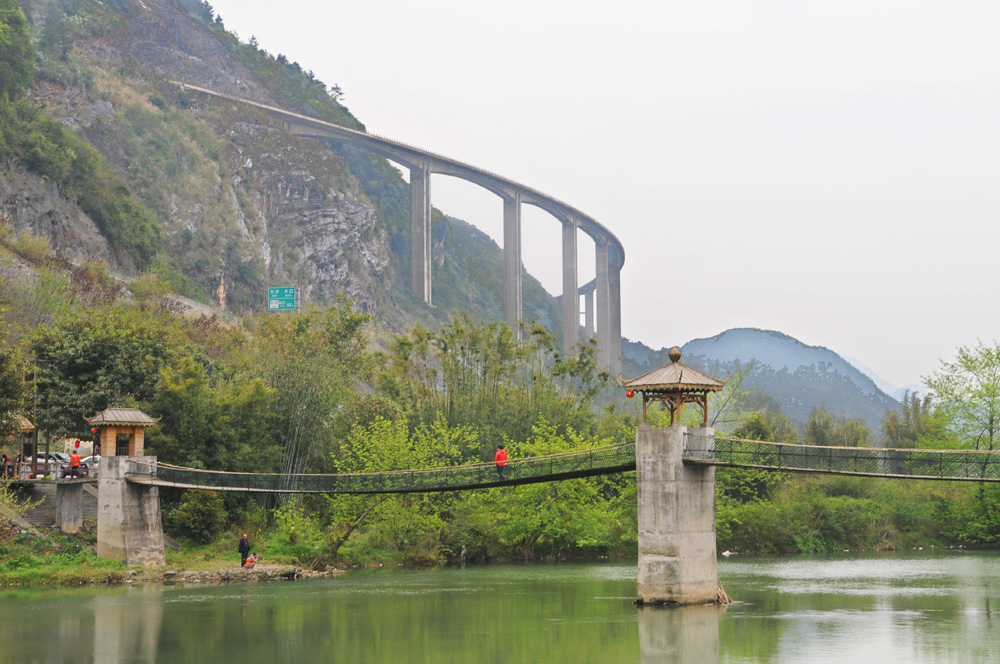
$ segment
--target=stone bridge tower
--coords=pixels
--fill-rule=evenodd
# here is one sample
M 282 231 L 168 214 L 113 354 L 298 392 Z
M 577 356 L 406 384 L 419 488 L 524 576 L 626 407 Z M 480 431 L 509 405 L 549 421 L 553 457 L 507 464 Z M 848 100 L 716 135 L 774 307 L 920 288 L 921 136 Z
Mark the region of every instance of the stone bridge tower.
M 696 604 L 717 602 L 718 592 L 714 501 L 715 495 L 714 466 L 683 465 L 682 454 L 686 436 L 704 437 L 700 444 L 713 448 L 714 431 L 708 424 L 707 393 L 722 390 L 724 382 L 680 364 L 681 351 L 675 347 L 669 353 L 671 364 L 624 383 L 630 397 L 637 392 L 642 395 L 643 419 L 636 434 L 636 456 L 638 511 L 638 579 L 637 604 Z M 703 426 L 689 432 L 676 416 L 685 403 L 695 403 L 703 409 Z M 671 425 L 666 428 L 650 426 L 646 418 L 648 405 L 660 401 L 671 413 Z

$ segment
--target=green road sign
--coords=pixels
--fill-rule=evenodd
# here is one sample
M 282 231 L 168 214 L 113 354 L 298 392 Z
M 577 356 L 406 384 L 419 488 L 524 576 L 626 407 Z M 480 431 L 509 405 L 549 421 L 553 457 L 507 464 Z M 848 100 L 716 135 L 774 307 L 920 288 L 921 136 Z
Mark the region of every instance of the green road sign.
M 296 309 L 296 287 L 269 287 L 268 292 L 268 311 L 283 311 Z

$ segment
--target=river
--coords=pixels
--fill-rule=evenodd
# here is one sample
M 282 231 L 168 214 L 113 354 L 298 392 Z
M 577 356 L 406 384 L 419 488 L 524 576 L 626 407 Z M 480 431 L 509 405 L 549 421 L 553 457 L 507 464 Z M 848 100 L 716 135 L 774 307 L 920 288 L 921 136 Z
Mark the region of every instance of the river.
M 940 550 L 900 553 L 781 557 L 734 557 L 720 561 L 720 579 L 736 602 L 728 607 L 634 608 L 635 562 L 476 566 L 415 571 L 364 570 L 333 579 L 203 587 L 194 585 L 0 591 L 0 664 L 64 662 L 129 663 L 263 662 L 418 663 L 683 663 L 832 662 L 842 663 L 1000 662 L 1000 553 Z

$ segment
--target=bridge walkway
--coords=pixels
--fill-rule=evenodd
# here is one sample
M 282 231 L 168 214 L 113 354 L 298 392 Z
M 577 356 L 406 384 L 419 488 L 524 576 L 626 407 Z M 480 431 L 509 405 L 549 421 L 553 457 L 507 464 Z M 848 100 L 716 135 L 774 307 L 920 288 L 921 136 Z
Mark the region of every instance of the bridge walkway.
M 689 434 L 685 438 L 684 463 L 740 468 L 753 468 L 778 471 L 905 479 L 990 482 L 1000 482 L 1000 450 L 938 450 L 816 446 L 748 440 L 717 436 L 713 439 Z
M 635 443 L 627 443 L 559 454 L 511 460 L 507 462 L 504 479 L 500 479 L 492 462 L 460 466 L 367 473 L 292 475 L 206 471 L 162 463 L 152 464 L 129 460 L 127 481 L 148 485 L 239 492 L 353 494 L 408 493 L 465 490 L 536 483 L 632 471 L 636 469 Z M 945 450 L 827 447 L 748 440 L 726 437 L 702 437 L 688 433 L 686 437 L 682 457 L 685 464 L 809 473 L 905 479 L 1000 482 L 1000 451 Z
M 130 460 L 126 476 L 129 482 L 151 485 L 239 492 L 353 494 L 405 493 L 464 490 L 535 483 L 624 472 L 635 469 L 635 443 L 629 443 L 552 455 L 508 460 L 501 480 L 493 463 L 482 463 L 460 466 L 367 473 L 327 474 L 267 474 L 206 471 L 159 463 L 152 465 Z

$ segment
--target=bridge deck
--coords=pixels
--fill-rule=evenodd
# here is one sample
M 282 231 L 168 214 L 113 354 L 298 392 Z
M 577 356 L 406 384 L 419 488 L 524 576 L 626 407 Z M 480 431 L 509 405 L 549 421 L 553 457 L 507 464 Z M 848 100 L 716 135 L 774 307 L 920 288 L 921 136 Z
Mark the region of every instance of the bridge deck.
M 151 485 L 238 492 L 360 494 L 428 492 L 462 490 L 545 482 L 635 470 L 635 444 L 629 443 L 554 455 L 508 460 L 505 469 L 505 478 L 500 480 L 493 462 L 462 466 L 355 474 L 298 474 L 294 475 L 241 473 L 198 470 L 165 464 L 148 464 L 130 461 L 127 476 L 127 481 Z
M 1000 451 L 970 450 L 934 450 L 833 447 L 764 442 L 724 437 L 714 437 L 714 450 L 710 439 L 689 434 L 685 439 L 684 463 L 798 472 L 907 479 L 930 479 L 956 481 L 1000 482 Z
M 127 479 L 131 482 L 151 485 L 238 492 L 360 494 L 454 491 L 545 482 L 631 471 L 636 469 L 634 442 L 618 445 L 508 461 L 503 481 L 497 474 L 494 464 L 484 463 L 462 466 L 355 474 L 300 474 L 294 475 L 243 473 L 198 470 L 160 463 L 154 465 L 130 461 Z M 956 481 L 1000 481 L 1000 451 L 931 450 L 825 447 L 746 440 L 724 437 L 707 438 L 689 434 L 685 439 L 683 461 L 689 464 L 782 471 L 906 479 L 930 479 Z

